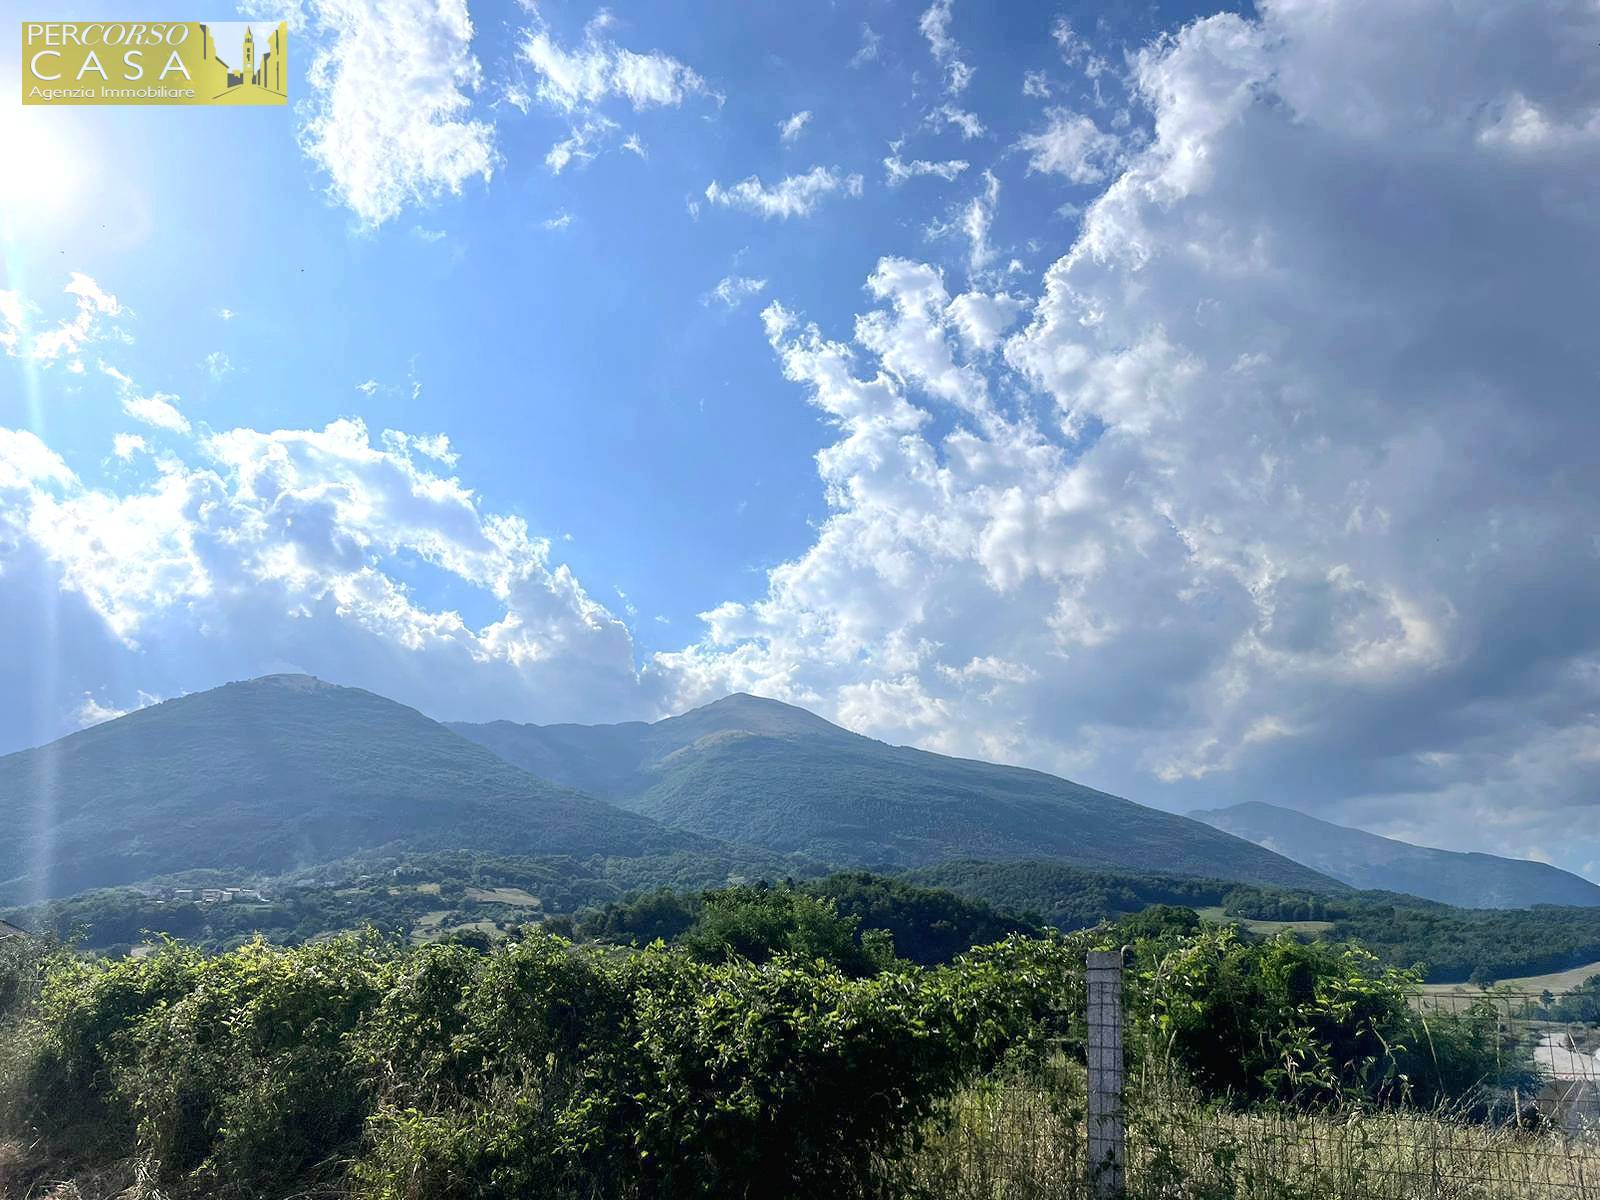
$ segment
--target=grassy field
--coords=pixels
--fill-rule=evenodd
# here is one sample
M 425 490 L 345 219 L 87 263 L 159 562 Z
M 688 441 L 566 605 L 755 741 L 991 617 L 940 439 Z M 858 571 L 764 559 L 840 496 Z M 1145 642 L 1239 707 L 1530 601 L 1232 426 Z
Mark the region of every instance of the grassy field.
M 1475 1124 L 1420 1113 L 1354 1112 L 1319 1117 L 1300 1113 L 1234 1113 L 1178 1095 L 1134 1097 L 1128 1106 L 1128 1200 L 1600 1200 L 1600 1141 Z M 902 1168 L 905 1191 L 934 1200 L 1086 1200 L 1095 1194 L 1087 1179 L 1082 1083 L 1069 1081 L 1064 1088 L 1025 1083 L 973 1086 L 953 1099 L 912 1158 Z
M 541 900 L 523 889 L 515 887 L 498 887 L 490 889 L 469 886 L 465 890 L 465 896 L 468 901 L 505 904 L 510 906 L 537 909 L 541 908 Z
M 1576 987 L 1589 978 L 1600 974 L 1600 960 L 1561 972 L 1496 980 L 1497 986 L 1520 992 L 1539 993 L 1546 990 L 1559 995 Z M 1424 993 L 1432 995 L 1458 995 L 1473 996 L 1481 994 L 1482 990 L 1477 985 L 1468 983 L 1424 984 Z
M 1205 920 L 1221 923 L 1234 922 L 1260 935 L 1270 936 L 1283 932 L 1314 934 L 1330 931 L 1334 923 L 1327 921 L 1278 921 L 1256 920 L 1229 917 L 1219 905 L 1197 909 L 1198 914 Z

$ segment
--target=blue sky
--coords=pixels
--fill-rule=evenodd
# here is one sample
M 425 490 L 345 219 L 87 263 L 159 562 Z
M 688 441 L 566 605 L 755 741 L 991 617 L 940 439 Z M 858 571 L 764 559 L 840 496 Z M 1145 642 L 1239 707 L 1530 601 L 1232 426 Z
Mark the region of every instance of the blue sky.
M 1171 4 L 1105 14 L 1089 3 L 495 4 L 455 0 L 306 0 L 237 15 L 291 21 L 292 109 L 4 109 L 0 132 L 25 166 L 0 182 L 0 596 L 15 616 L 1 660 L 0 750 L 31 744 L 142 703 L 269 670 L 297 669 L 384 692 L 441 717 L 597 720 L 658 716 L 739 688 L 788 699 L 887 740 L 1039 766 L 1167 808 L 1270 799 L 1422 841 L 1546 857 L 1600 879 L 1600 689 L 1593 385 L 1600 101 L 1593 5 L 1289 0 L 1238 10 Z M 0 27 L 0 72 L 16 70 L 17 10 Z M 117 17 L 171 17 L 155 5 L 126 4 Z

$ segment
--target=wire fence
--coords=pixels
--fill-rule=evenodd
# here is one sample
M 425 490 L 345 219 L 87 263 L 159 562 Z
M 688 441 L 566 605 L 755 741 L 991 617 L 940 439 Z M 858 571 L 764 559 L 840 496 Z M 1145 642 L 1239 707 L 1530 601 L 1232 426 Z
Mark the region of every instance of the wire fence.
M 1121 977 L 1106 957 L 1088 964 L 1087 1038 L 1022 1076 L 989 1081 L 955 1096 L 911 1159 L 897 1193 L 946 1200 L 1066 1200 L 1600 1200 L 1600 1022 L 1577 1019 L 1551 994 L 1433 992 L 1414 998 L 1424 1029 L 1433 1018 L 1472 1015 L 1505 1059 L 1495 1082 L 1470 1087 L 1430 1108 L 1356 1103 L 1308 1108 L 1269 1104 L 1239 1105 L 1205 1098 L 1122 1042 L 1138 1035 L 1124 1026 Z

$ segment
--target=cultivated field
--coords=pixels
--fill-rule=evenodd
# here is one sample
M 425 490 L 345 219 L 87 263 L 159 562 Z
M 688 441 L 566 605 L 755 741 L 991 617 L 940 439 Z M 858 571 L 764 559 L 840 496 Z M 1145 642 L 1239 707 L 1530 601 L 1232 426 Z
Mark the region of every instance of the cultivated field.
M 1575 988 L 1589 978 L 1600 974 L 1600 960 L 1564 971 L 1546 974 L 1503 979 L 1496 981 L 1497 985 L 1519 993 L 1524 992 L 1536 995 L 1546 990 L 1558 995 Z M 1476 984 L 1458 983 L 1424 985 L 1424 993 L 1432 995 L 1456 995 L 1475 996 L 1483 993 Z

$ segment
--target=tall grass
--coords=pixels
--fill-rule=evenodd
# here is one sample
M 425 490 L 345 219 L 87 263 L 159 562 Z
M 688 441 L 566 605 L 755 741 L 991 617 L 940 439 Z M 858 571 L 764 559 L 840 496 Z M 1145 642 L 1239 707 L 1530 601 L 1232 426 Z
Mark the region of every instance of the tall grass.
M 1285 1109 L 1237 1111 L 1202 1102 L 1178 1088 L 1163 1087 L 1129 1095 L 1128 1200 L 1600 1200 L 1600 1132 L 1573 1137 L 1554 1131 L 1470 1122 L 1444 1114 L 1359 1109 L 1316 1115 Z M 1011 1079 L 968 1087 L 948 1101 L 901 1172 L 904 1194 L 926 1200 L 1085 1200 L 1091 1195 L 1086 1174 L 1082 1076 L 1045 1082 Z

